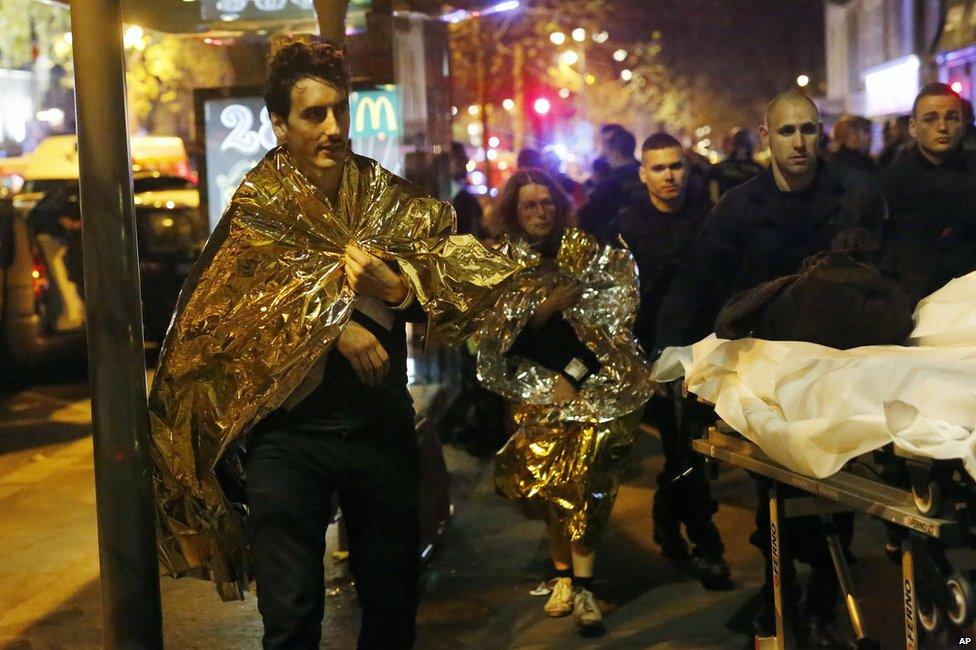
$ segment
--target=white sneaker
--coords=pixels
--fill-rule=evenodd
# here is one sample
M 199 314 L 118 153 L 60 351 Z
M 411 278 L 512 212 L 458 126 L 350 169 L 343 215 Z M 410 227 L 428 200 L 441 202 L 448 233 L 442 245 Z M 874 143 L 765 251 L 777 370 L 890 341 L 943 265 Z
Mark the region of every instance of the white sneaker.
M 568 615 L 573 611 L 574 601 L 572 582 L 570 578 L 558 578 L 553 581 L 551 594 L 544 607 L 546 614 L 551 617 L 560 617 Z
M 576 622 L 581 628 L 588 628 L 592 629 L 599 628 L 602 624 L 602 615 L 593 595 L 588 589 L 579 588 L 575 594 L 573 611 Z

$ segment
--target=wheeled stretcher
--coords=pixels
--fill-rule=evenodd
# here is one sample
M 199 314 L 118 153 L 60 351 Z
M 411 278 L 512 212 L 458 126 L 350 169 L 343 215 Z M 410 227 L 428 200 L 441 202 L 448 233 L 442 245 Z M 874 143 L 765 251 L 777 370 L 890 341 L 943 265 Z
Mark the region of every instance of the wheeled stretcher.
M 667 348 L 654 367 L 655 379 L 663 383 L 683 377 L 689 391 L 714 406 L 718 417 L 745 439 L 736 439 L 715 430 L 707 440 L 695 442 L 695 450 L 728 461 L 816 496 L 819 510 L 804 513 L 828 515 L 841 503 L 848 511 L 860 509 L 905 531 L 904 540 L 907 647 L 917 647 L 920 626 L 930 643 L 946 627 L 970 629 L 974 612 L 972 574 L 953 572 L 946 555 L 947 548 L 975 546 L 976 470 L 976 272 L 954 280 L 919 303 L 914 314 L 915 327 L 906 346 L 882 345 L 841 350 L 806 342 L 753 339 L 723 340 L 713 335 L 687 348 Z M 891 484 L 855 476 L 846 469 L 851 460 L 877 452 L 887 454 L 894 480 Z M 771 516 L 790 516 L 782 498 L 776 497 Z M 838 574 L 843 585 L 846 569 L 838 561 Z M 850 611 L 857 630 L 860 620 L 855 608 Z M 849 605 L 857 605 L 846 584 Z
M 907 649 L 948 647 L 949 639 L 971 636 L 976 609 L 972 573 L 953 573 L 944 554 L 947 548 L 973 545 L 973 527 L 970 507 L 960 507 L 939 517 L 918 512 L 914 491 L 899 488 L 843 470 L 824 478 L 813 478 L 799 474 L 770 459 L 756 444 L 737 436 L 726 428 L 724 432 L 713 426 L 704 438 L 692 441 L 693 449 L 711 459 L 725 462 L 770 479 L 773 483 L 768 504 L 771 519 L 770 536 L 774 576 L 782 575 L 784 533 L 780 523 L 789 517 L 819 515 L 829 524 L 833 515 L 840 512 L 862 511 L 877 519 L 897 526 L 904 531 L 901 552 L 902 558 L 905 643 Z M 836 534 L 827 534 L 827 540 L 859 649 L 881 647 L 867 634 L 841 545 Z M 774 578 L 776 637 L 756 639 L 756 648 L 796 649 L 790 608 L 784 606 L 782 583 Z M 802 497 L 793 496 L 797 490 L 803 493 Z M 787 492 L 785 485 L 796 489 Z

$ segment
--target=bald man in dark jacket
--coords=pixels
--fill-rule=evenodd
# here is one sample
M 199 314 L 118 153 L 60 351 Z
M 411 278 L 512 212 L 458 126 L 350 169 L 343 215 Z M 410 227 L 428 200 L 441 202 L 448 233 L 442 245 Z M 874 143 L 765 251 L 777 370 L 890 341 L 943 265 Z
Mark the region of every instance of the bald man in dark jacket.
M 803 94 L 791 90 L 776 97 L 769 105 L 759 133 L 772 154 L 771 167 L 748 182 L 729 191 L 712 210 L 686 264 L 677 273 L 659 311 L 656 346 L 688 345 L 712 333 L 721 307 L 735 294 L 773 279 L 798 272 L 806 258 L 825 250 L 876 255 L 880 248 L 886 213 L 882 194 L 865 173 L 822 161 L 818 155 L 822 129 L 817 107 Z M 783 522 L 785 553 L 812 566 L 798 640 L 805 647 L 836 647 L 833 626 L 838 585 L 819 518 L 799 517 Z M 765 609 L 757 621 L 758 632 L 767 633 L 771 624 L 772 596 L 768 508 L 761 505 L 757 513 L 757 530 L 752 539 L 767 558 L 767 579 L 763 589 Z M 799 599 L 793 565 L 791 561 L 783 566 L 786 606 L 795 607 Z M 842 539 L 849 542 L 854 521 L 847 515 L 836 515 L 835 524 Z M 759 504 L 769 503 L 765 483 L 759 482 Z

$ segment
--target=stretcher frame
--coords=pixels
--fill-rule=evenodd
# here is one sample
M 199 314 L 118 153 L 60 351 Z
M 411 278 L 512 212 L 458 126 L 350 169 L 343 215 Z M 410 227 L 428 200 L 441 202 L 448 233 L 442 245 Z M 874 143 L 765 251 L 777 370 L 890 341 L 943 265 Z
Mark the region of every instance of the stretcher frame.
M 778 650 L 791 650 L 798 647 L 792 635 L 791 611 L 784 607 L 781 580 L 782 559 L 780 551 L 783 541 L 780 521 L 791 516 L 821 515 L 828 522 L 832 513 L 860 510 L 876 518 L 908 529 L 901 548 L 905 630 L 905 647 L 909 650 L 919 649 L 918 610 L 916 582 L 918 562 L 932 562 L 927 556 L 926 538 L 940 541 L 949 547 L 964 544 L 968 532 L 964 524 L 951 520 L 922 516 L 916 509 L 911 491 L 896 488 L 843 470 L 825 479 L 815 479 L 795 473 L 770 459 L 753 442 L 723 433 L 716 427 L 710 427 L 706 437 L 692 441 L 692 449 L 710 458 L 725 462 L 771 479 L 774 484 L 769 494 L 771 558 L 773 566 L 776 637 L 764 639 L 756 638 L 756 648 L 774 648 Z M 848 610 L 860 647 L 876 647 L 864 632 L 859 611 L 842 551 L 835 535 L 828 535 L 828 542 Z M 783 498 L 780 485 L 791 486 L 809 494 L 814 498 Z

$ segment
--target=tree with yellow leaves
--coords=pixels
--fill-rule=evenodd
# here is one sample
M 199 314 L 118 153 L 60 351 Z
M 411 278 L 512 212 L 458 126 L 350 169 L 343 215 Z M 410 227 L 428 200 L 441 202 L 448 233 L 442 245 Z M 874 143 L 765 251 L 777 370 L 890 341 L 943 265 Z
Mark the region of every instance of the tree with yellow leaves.
M 63 38 L 64 34 L 70 31 L 70 16 L 68 10 L 61 5 L 30 0 L 0 0 L 0 68 L 19 69 L 31 65 L 35 60 L 39 52 L 52 52 L 56 41 Z M 62 49 L 63 54 L 69 54 Z

